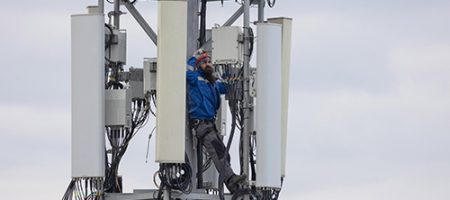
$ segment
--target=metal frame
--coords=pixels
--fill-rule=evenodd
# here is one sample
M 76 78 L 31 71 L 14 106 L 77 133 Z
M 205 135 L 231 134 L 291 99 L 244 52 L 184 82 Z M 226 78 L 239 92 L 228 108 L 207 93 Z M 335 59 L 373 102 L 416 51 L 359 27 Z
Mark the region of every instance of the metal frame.
M 159 191 L 157 190 L 134 190 L 133 193 L 121 193 L 105 194 L 105 199 L 108 200 L 152 200 L 154 199 L 154 195 Z M 171 195 L 177 199 L 186 200 L 220 200 L 220 197 L 217 195 L 204 194 L 200 193 L 195 193 L 185 194 L 178 192 L 173 192 Z M 233 196 L 229 195 L 225 195 L 225 200 L 231 200 Z
M 250 4 L 255 3 L 256 0 L 243 0 L 243 5 L 233 13 L 230 17 L 222 26 L 230 26 L 243 14 L 244 36 L 244 49 L 248 52 L 244 52 L 244 61 L 243 65 L 244 81 L 244 101 L 243 138 L 243 160 L 244 164 L 243 169 L 244 174 L 249 175 L 249 151 L 250 139 L 254 131 L 253 122 L 253 108 L 254 100 L 250 93 L 250 76 L 252 76 L 250 65 L 250 56 L 248 51 L 250 43 Z M 123 14 L 120 10 L 120 5 L 123 4 L 153 42 L 157 46 L 157 35 L 133 4 L 128 0 L 114 0 L 114 10 L 112 14 L 114 17 L 114 25 L 118 30 L 120 27 L 120 15 Z M 187 48 L 187 57 L 198 48 L 198 43 L 199 27 L 198 16 L 199 0 L 186 0 L 188 3 L 188 30 L 187 37 L 188 41 Z M 135 200 L 154 199 L 153 195 L 156 190 L 136 190 L 131 194 L 105 194 L 105 200 Z M 218 195 L 213 195 L 198 193 L 194 190 L 191 194 L 185 194 L 172 192 L 172 195 L 180 199 L 220 199 Z M 191 161 L 192 168 L 196 170 L 196 160 L 191 158 L 196 158 L 195 153 L 192 148 L 192 136 L 188 127 L 186 131 L 186 136 L 191 139 L 187 139 L 186 150 Z M 257 0 L 258 7 L 258 22 L 264 22 L 264 12 L 265 0 Z M 98 0 L 99 12 L 104 14 L 104 0 Z M 202 47 L 209 45 L 212 41 L 208 39 Z M 169 199 L 168 195 L 169 191 L 165 190 L 165 199 Z M 225 195 L 225 199 L 231 199 L 231 195 Z M 193 186 L 196 187 L 195 177 L 193 177 Z M 250 199 L 248 194 L 244 199 L 246 200 Z
M 123 2 L 125 6 L 138 23 L 149 37 L 153 42 L 156 46 L 157 44 L 157 35 L 155 32 L 146 21 L 133 4 L 131 4 L 129 0 L 123 0 Z
M 253 122 L 252 117 L 253 119 L 253 114 L 251 114 L 252 110 L 251 106 L 253 106 L 253 97 L 250 96 L 249 89 L 250 84 L 249 80 L 250 70 L 250 53 L 248 52 L 250 43 L 249 44 L 250 35 L 249 31 L 250 25 L 250 0 L 244 0 L 244 20 L 243 24 L 244 28 L 244 59 L 243 72 L 244 80 L 243 85 L 244 93 L 244 97 L 243 99 L 244 103 L 243 114 L 244 112 L 243 123 L 243 141 L 242 139 L 243 147 L 243 172 L 248 178 L 249 174 L 249 149 L 251 132 L 253 132 L 250 126 L 250 121 Z M 245 200 L 249 200 L 249 194 L 244 197 Z

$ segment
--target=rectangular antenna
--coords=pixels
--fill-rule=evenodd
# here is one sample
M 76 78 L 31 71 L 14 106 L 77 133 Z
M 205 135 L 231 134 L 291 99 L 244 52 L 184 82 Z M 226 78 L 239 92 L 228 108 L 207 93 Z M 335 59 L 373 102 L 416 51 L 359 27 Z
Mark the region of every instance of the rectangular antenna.
M 162 163 L 185 163 L 185 138 L 186 116 L 186 59 L 187 37 L 187 1 L 158 1 L 158 34 L 157 67 L 157 113 L 156 128 L 157 132 L 156 139 L 156 161 Z
M 282 24 L 282 66 L 281 64 L 282 70 L 282 95 L 281 124 L 282 144 L 281 149 L 282 147 L 281 154 L 282 158 L 281 165 L 281 174 L 284 178 L 286 175 L 286 159 L 287 137 L 288 116 L 289 96 L 289 82 L 290 78 L 289 76 L 290 72 L 291 56 L 291 44 L 292 22 L 292 18 L 271 18 L 267 21 L 271 23 Z
M 71 67 L 72 119 L 72 177 L 103 177 L 105 173 L 105 138 L 104 134 L 105 128 L 105 63 L 105 43 L 104 20 L 103 14 L 89 14 L 87 15 L 73 15 L 71 18 L 71 29 L 72 37 L 71 44 L 72 54 Z
M 256 178 L 256 187 L 281 188 L 281 93 L 281 25 L 266 23 L 257 23 L 257 62 L 256 85 L 257 86 L 255 111 L 256 113 L 256 130 L 257 152 L 257 169 L 258 175 Z

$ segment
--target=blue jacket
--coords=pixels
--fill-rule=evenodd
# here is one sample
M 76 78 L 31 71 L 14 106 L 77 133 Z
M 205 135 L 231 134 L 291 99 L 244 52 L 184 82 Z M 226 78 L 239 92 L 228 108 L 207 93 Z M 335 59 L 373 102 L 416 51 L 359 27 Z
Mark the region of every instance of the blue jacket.
M 186 76 L 187 81 L 188 103 L 188 111 L 190 119 L 211 119 L 215 118 L 217 110 L 220 106 L 220 94 L 225 94 L 227 91 L 226 85 L 218 80 L 213 84 L 209 83 L 205 77 L 205 73 L 200 69 L 194 71 L 195 61 L 196 61 L 195 57 L 191 57 L 188 61 Z

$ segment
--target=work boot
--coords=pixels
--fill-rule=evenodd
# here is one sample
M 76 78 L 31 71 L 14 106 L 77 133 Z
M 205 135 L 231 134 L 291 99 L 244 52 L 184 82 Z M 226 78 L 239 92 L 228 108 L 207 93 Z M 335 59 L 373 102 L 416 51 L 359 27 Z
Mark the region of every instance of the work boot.
M 246 175 L 232 175 L 225 183 L 226 186 L 230 192 L 232 194 L 239 189 L 239 187 L 246 183 L 247 177 Z

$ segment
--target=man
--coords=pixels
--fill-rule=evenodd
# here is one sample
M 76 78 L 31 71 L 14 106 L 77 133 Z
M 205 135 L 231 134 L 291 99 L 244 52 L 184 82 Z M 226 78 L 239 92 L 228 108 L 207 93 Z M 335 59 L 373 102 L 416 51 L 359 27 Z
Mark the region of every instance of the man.
M 236 175 L 231 168 L 229 161 L 229 156 L 226 152 L 226 148 L 218 133 L 215 123 L 215 118 L 217 110 L 220 106 L 220 94 L 224 94 L 228 91 L 226 85 L 218 80 L 213 74 L 214 70 L 212 66 L 210 57 L 204 50 L 198 50 L 188 61 L 188 67 L 186 75 L 187 79 L 188 103 L 188 111 L 191 124 L 191 128 L 195 130 L 196 136 L 203 144 L 208 154 L 212 159 L 217 170 L 222 176 L 229 191 L 233 194 L 240 186 L 246 182 L 246 175 Z

